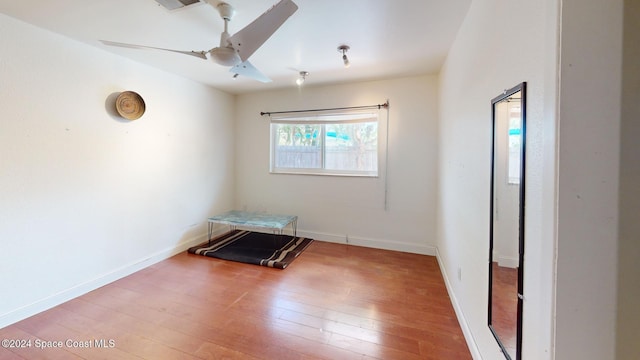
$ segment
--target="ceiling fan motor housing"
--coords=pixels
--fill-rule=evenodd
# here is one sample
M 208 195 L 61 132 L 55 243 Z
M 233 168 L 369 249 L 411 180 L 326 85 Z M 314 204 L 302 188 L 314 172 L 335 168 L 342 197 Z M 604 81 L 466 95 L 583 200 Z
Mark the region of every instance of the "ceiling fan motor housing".
M 216 47 L 210 51 L 211 59 L 216 63 L 225 66 L 233 66 L 241 63 L 241 59 L 237 53 L 233 48 L 224 46 L 222 47 Z

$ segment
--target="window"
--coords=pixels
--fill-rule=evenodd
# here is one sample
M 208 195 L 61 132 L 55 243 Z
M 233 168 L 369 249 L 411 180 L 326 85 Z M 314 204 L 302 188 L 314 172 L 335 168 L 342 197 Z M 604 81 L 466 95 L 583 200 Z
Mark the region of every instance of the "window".
M 516 99 L 514 103 L 509 103 L 508 110 L 509 114 L 508 133 L 508 184 L 519 185 L 521 176 L 521 166 L 522 148 L 521 144 L 522 138 L 521 114 L 520 101 Z
M 271 173 L 290 173 L 332 175 L 367 176 L 378 176 L 378 118 L 377 113 L 370 113 L 355 112 L 346 114 L 327 114 L 321 115 L 271 118 Z

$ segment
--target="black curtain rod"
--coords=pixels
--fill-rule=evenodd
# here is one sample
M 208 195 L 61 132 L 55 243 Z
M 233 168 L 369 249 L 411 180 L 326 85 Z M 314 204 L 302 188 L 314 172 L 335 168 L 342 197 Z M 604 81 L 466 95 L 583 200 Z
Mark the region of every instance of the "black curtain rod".
M 281 114 L 296 113 L 307 112 L 326 111 L 343 110 L 366 109 L 371 109 L 375 108 L 379 109 L 384 108 L 389 108 L 389 101 L 387 101 L 383 104 L 372 105 L 362 106 L 347 107 L 333 108 L 317 109 L 299 110 L 283 111 L 273 112 L 260 112 L 261 116 L 267 115 L 271 116 L 273 114 Z

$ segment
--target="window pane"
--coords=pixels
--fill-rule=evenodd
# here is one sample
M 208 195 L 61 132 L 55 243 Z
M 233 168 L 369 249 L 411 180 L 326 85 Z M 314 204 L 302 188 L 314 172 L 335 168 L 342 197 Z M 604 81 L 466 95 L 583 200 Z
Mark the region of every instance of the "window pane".
M 321 125 L 293 124 L 272 124 L 274 147 L 273 145 L 274 168 L 322 168 Z
M 306 116 L 271 119 L 271 171 L 277 173 L 294 173 L 330 175 L 365 176 L 378 176 L 378 119 L 377 114 L 370 113 L 341 113 Z
M 377 158 L 378 151 L 377 122 L 368 122 L 364 123 L 348 123 L 326 124 L 325 143 L 325 169 L 330 170 L 339 170 L 376 172 L 378 163 Z
M 509 121 L 508 137 L 509 141 L 508 164 L 508 184 L 519 184 L 521 175 L 521 141 L 522 137 L 521 132 L 521 123 L 520 108 L 519 105 L 511 109 Z

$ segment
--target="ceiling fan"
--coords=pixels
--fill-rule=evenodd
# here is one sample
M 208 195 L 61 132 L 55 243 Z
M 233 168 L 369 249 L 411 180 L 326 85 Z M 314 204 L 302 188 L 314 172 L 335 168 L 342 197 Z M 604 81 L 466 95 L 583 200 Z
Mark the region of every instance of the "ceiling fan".
M 291 15 L 297 11 L 298 7 L 292 0 L 281 0 L 245 27 L 231 36 L 228 32 L 228 24 L 236 12 L 233 7 L 227 3 L 221 2 L 215 6 L 224 22 L 224 30 L 220 37 L 220 45 L 207 51 L 185 51 L 138 45 L 122 43 L 104 40 L 100 40 L 104 45 L 141 49 L 152 49 L 184 54 L 207 60 L 207 53 L 212 61 L 223 66 L 231 66 L 230 72 L 234 73 L 234 78 L 240 75 L 263 82 L 270 82 L 271 80 L 263 74 L 247 60 Z

